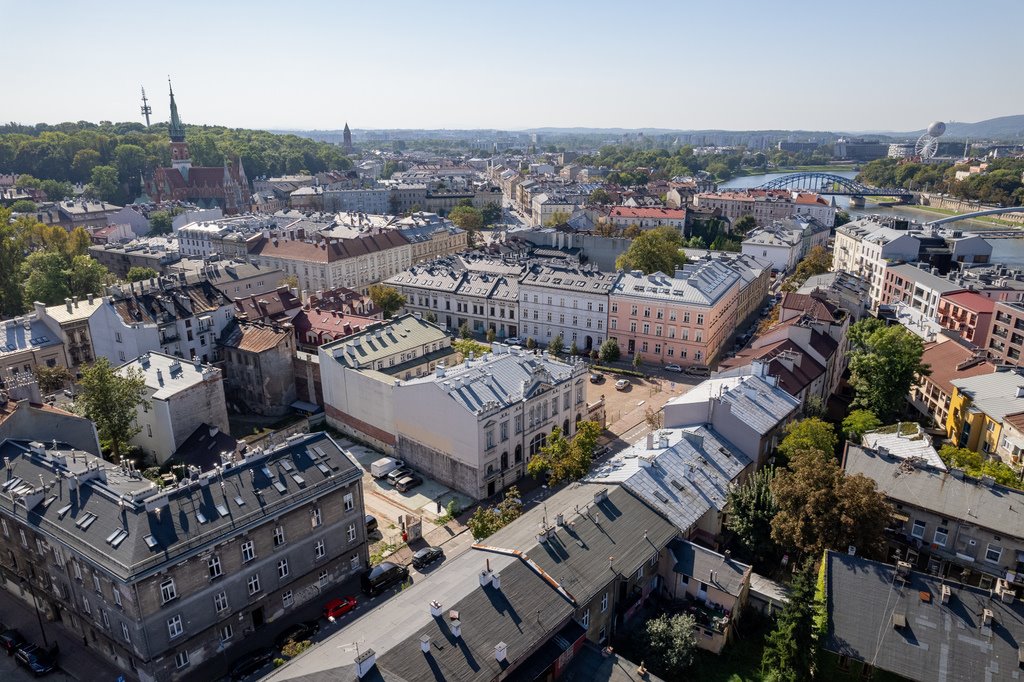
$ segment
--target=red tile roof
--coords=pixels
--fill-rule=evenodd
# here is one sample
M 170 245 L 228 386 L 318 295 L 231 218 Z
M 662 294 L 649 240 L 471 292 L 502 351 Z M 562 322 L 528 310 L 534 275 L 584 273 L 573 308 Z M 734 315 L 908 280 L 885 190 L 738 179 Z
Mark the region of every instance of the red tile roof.
M 661 208 L 657 207 L 630 207 L 619 206 L 611 208 L 610 217 L 635 218 L 661 218 L 682 220 L 686 218 L 686 209 Z
M 956 305 L 976 313 L 989 313 L 993 312 L 996 301 L 973 291 L 960 291 L 953 293 L 944 295 L 940 298 L 950 301 Z
M 976 351 L 959 343 L 954 338 L 943 342 L 927 344 L 922 357 L 922 363 L 930 366 L 931 372 L 928 379 L 948 395 L 952 395 L 954 388 L 952 384 L 952 380 L 993 373 L 996 369 L 995 365 L 976 355 Z

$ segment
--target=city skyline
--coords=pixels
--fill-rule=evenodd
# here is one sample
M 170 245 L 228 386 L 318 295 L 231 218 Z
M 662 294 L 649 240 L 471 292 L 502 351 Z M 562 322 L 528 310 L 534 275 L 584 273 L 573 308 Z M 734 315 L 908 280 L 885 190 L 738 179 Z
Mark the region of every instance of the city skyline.
M 47 56 L 12 72 L 15 88 L 25 93 L 42 83 L 58 83 L 62 97 L 18 97 L 4 103 L 1 119 L 26 124 L 81 120 L 142 121 L 138 89 L 145 86 L 156 123 L 168 120 L 167 77 L 173 78 L 183 122 L 267 129 L 341 129 L 346 122 L 356 129 L 523 129 L 549 127 L 844 131 L 913 131 L 936 119 L 972 122 L 1024 112 L 1024 91 L 1004 87 L 1014 79 L 1013 29 L 1024 16 L 1024 6 L 1005 0 L 967 7 L 943 0 L 922 8 L 882 2 L 861 3 L 855 16 L 823 3 L 790 2 L 779 8 L 749 4 L 730 16 L 713 6 L 651 2 L 626 10 L 612 3 L 524 4 L 517 13 L 460 1 L 429 8 L 410 3 L 392 3 L 387 18 L 372 6 L 312 2 L 303 5 L 297 22 L 282 22 L 278 13 L 230 2 L 203 5 L 185 0 L 170 15 L 159 8 L 116 2 L 102 6 L 58 4 L 61 20 L 47 24 Z M 30 25 L 36 12 L 31 6 L 5 1 L 0 6 L 13 25 Z M 7 46 L 11 55 L 37 52 L 32 30 L 11 33 Z M 987 27 L 984 50 L 960 45 L 960 31 L 966 25 Z M 970 83 L 961 95 L 949 83 Z M 971 96 L 979 92 L 999 92 L 999 98 Z

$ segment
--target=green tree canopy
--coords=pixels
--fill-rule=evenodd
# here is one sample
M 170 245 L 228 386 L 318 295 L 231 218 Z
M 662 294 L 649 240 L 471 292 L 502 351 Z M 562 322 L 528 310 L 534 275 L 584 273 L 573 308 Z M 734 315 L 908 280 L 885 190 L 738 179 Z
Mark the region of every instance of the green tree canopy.
M 150 227 L 153 233 L 158 234 L 166 234 L 172 232 L 173 222 L 173 218 L 169 212 L 165 211 L 154 211 L 149 216 Z
M 873 558 L 885 559 L 885 531 L 894 510 L 877 490 L 874 481 L 860 474 L 848 477 L 831 454 L 813 450 L 801 450 L 791 457 L 788 470 L 778 469 L 770 486 L 778 511 L 772 521 L 772 539 L 783 548 L 793 549 L 807 556 L 819 557 L 826 548 L 845 552 L 850 545 L 855 546 L 859 554 Z
M 787 459 L 791 459 L 800 452 L 811 451 L 818 451 L 833 455 L 837 444 L 837 438 L 833 425 L 817 417 L 813 417 L 791 422 L 785 426 L 785 436 L 778 446 L 777 451 Z
M 471 206 L 456 206 L 449 212 L 448 217 L 455 225 L 465 230 L 478 230 L 482 228 L 484 223 L 481 211 Z
M 613 362 L 619 359 L 620 355 L 620 350 L 616 339 L 610 338 L 601 343 L 599 356 L 602 362 Z
M 115 167 L 107 165 L 95 166 L 92 170 L 89 183 L 86 189 L 86 193 L 92 197 L 107 202 L 113 202 L 121 199 L 121 194 L 117 171 Z
M 507 489 L 501 502 L 494 506 L 479 505 L 467 523 L 475 539 L 479 540 L 489 536 L 498 530 L 521 516 L 523 507 L 519 490 L 516 486 L 512 486 Z
M 758 570 L 770 570 L 778 556 L 778 548 L 771 536 L 771 524 L 778 510 L 770 487 L 774 476 L 774 468 L 763 467 L 752 475 L 743 485 L 731 488 L 728 494 L 727 505 L 729 512 L 727 518 L 727 527 L 736 534 L 737 538 L 745 553 L 747 559 L 753 563 Z
M 33 201 L 26 199 L 22 199 L 12 203 L 10 208 L 12 212 L 19 213 L 32 213 L 37 210 L 37 206 Z
M 137 408 L 145 402 L 145 381 L 140 370 L 131 366 L 126 372 L 118 373 L 105 357 L 99 357 L 92 366 L 85 369 L 80 384 L 81 392 L 77 405 L 82 414 L 95 422 L 101 440 L 111 451 L 115 462 L 120 462 L 121 455 L 131 438 L 141 430 L 137 423 Z
M 152 268 L 139 266 L 134 266 L 127 271 L 126 280 L 129 282 L 136 282 L 150 279 L 158 277 L 159 273 Z
M 741 236 L 746 234 L 750 231 L 757 227 L 757 221 L 755 217 L 751 215 L 744 215 L 735 221 L 732 226 L 732 233 Z
M 39 301 L 49 305 L 55 305 L 62 302 L 71 295 L 67 273 L 67 260 L 63 254 L 50 251 L 35 251 L 26 258 L 22 266 L 22 272 L 25 279 L 24 289 L 26 298 L 32 301 Z
M 502 209 L 500 205 L 494 202 L 488 202 L 481 211 L 482 220 L 484 225 L 491 225 L 500 222 L 502 217 Z
M 559 427 L 555 428 L 545 444 L 537 455 L 530 459 L 527 465 L 527 472 L 536 477 L 548 472 L 550 485 L 556 485 L 562 482 L 578 480 L 588 473 L 601 429 L 597 423 L 592 421 L 579 421 L 577 425 L 577 433 L 570 439 L 566 438 Z
M 762 679 L 774 682 L 810 682 L 813 678 L 813 669 L 816 652 L 815 631 L 815 614 L 813 573 L 808 567 L 795 574 L 790 586 L 789 600 L 781 612 L 772 631 L 768 635 L 762 655 Z
M 609 192 L 603 188 L 599 187 L 591 192 L 588 198 L 588 204 L 606 205 L 612 203 L 613 199 Z
M 675 270 L 686 263 L 686 258 L 681 249 L 683 244 L 681 232 L 676 228 L 665 226 L 645 231 L 632 242 L 627 251 L 618 257 L 615 267 L 626 270 L 639 270 L 647 274 L 659 271 L 669 275 L 674 274 Z
M 900 413 L 912 385 L 931 372 L 928 366 L 922 363 L 923 345 L 922 339 L 900 325 L 886 326 L 871 317 L 854 324 L 850 330 L 851 349 L 850 360 L 851 383 L 855 392 L 854 405 L 870 410 L 885 422 L 892 420 Z
M 563 353 L 565 349 L 565 343 L 562 335 L 558 333 L 548 344 L 547 348 L 548 352 L 557 355 L 559 355 Z
M 37 383 L 41 392 L 45 394 L 53 393 L 63 388 L 69 382 L 73 380 L 73 376 L 66 366 L 62 365 L 56 365 L 52 367 L 44 365 L 37 365 L 34 370 Z
M 680 680 L 687 679 L 687 669 L 693 664 L 694 656 L 697 646 L 695 631 L 696 625 L 695 619 L 689 614 L 663 614 L 647 621 L 643 627 L 642 642 L 644 654 L 644 663 L 665 680 Z
M 850 412 L 844 419 L 842 423 L 842 428 L 848 439 L 856 443 L 860 443 L 861 439 L 865 433 L 875 430 L 881 426 L 881 422 L 874 413 L 866 409 L 858 409 Z
M 987 459 L 977 452 L 969 449 L 947 444 L 940 447 L 939 456 L 948 467 L 960 469 L 969 475 L 978 478 L 989 476 L 1001 485 L 1017 489 L 1024 489 L 1024 485 L 1015 471 L 999 459 Z
M 369 287 L 369 295 L 373 303 L 382 310 L 385 319 L 389 319 L 406 304 L 407 300 L 398 290 L 393 287 L 381 284 L 374 284 Z

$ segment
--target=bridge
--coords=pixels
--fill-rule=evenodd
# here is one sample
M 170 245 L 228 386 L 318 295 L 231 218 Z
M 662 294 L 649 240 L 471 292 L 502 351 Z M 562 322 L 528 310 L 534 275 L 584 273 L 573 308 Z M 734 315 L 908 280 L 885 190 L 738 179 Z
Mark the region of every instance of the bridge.
M 887 196 L 896 197 L 903 201 L 909 200 L 913 195 L 910 191 L 900 188 L 877 188 L 867 186 L 845 177 L 833 174 L 821 172 L 799 172 L 785 175 L 760 185 L 757 189 L 768 190 L 782 190 L 805 191 L 828 195 L 836 195 L 862 197 L 873 196 Z
M 925 224 L 931 226 L 937 226 L 945 224 L 979 217 L 1009 213 L 1013 213 L 1024 212 L 1024 206 L 1019 206 L 1015 207 L 1007 207 L 983 210 L 970 213 L 951 216 L 931 221 Z

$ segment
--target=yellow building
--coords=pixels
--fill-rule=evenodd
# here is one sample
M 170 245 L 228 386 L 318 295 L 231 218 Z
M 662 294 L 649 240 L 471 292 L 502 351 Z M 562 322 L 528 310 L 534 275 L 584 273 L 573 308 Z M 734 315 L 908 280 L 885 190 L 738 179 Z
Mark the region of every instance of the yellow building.
M 990 374 L 952 380 L 954 389 L 945 423 L 946 435 L 954 444 L 989 455 L 994 455 L 1000 438 L 1003 421 L 1006 416 L 1024 411 L 1024 370 L 1013 368 L 1013 370 L 1000 371 Z

